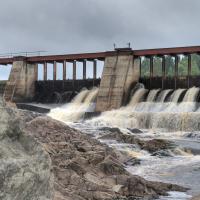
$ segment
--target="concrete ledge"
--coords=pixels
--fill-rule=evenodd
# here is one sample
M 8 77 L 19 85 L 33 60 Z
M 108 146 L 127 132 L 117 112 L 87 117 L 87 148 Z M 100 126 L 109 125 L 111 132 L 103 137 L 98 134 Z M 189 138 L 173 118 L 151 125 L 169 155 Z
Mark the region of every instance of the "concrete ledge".
M 91 119 L 91 118 L 100 116 L 101 112 L 86 112 L 84 115 L 84 119 Z
M 50 108 L 47 108 L 35 105 L 32 105 L 24 103 L 17 103 L 16 105 L 18 109 L 27 110 L 40 113 L 45 114 L 49 113 L 50 112 Z M 102 113 L 100 112 L 86 112 L 84 115 L 84 119 L 91 119 L 91 118 L 99 116 Z
M 34 105 L 27 104 L 23 103 L 18 103 L 16 104 L 17 108 L 24 110 L 28 110 L 31 111 L 45 114 L 46 113 L 50 112 L 50 109 Z

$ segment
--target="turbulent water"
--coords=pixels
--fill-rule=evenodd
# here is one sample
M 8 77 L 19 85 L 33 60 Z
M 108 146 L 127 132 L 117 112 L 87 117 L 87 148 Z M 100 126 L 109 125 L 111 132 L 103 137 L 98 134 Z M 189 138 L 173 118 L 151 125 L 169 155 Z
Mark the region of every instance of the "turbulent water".
M 147 151 L 142 151 L 137 147 L 128 144 L 124 144 L 114 141 L 105 140 L 106 143 L 114 148 L 128 152 L 142 160 L 141 165 L 137 166 L 127 166 L 127 169 L 134 174 L 137 174 L 151 180 L 175 183 L 191 188 L 187 194 L 183 193 L 172 192 L 169 197 L 162 197 L 159 199 L 163 199 L 183 200 L 190 199 L 191 195 L 195 195 L 200 193 L 200 138 L 200 107 L 198 101 L 200 89 L 195 87 L 189 89 L 165 90 L 158 89 L 149 91 L 143 87 L 139 87 L 134 92 L 130 101 L 126 106 L 119 109 L 105 112 L 99 116 L 91 119 L 85 120 L 83 118 L 85 112 L 92 112 L 95 108 L 95 102 L 98 91 L 98 87 L 91 90 L 83 90 L 74 98 L 72 102 L 61 107 L 52 109 L 49 115 L 54 118 L 69 124 L 69 125 L 81 130 L 86 133 L 91 134 L 97 138 L 102 135 L 101 128 L 104 127 L 117 127 L 126 134 L 132 134 L 128 129 L 137 128 L 143 131 L 138 137 L 145 139 L 156 138 L 160 138 L 170 140 L 177 144 L 176 152 L 170 153 L 170 156 L 159 157 L 150 155 Z
M 80 120 L 84 116 L 85 112 L 89 112 L 94 111 L 95 104 L 94 103 L 96 97 L 98 92 L 98 88 L 94 88 L 91 90 L 84 89 L 69 103 L 60 107 L 51 110 L 50 114 L 48 115 L 63 122 L 72 122 Z

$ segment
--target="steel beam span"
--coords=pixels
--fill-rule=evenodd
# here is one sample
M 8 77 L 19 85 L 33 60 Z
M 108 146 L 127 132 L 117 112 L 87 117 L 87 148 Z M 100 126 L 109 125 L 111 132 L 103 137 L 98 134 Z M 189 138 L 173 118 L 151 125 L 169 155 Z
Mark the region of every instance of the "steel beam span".
M 85 60 L 104 60 L 108 56 L 113 56 L 117 55 L 117 51 L 107 51 L 107 52 L 87 53 L 76 54 L 56 55 L 39 56 L 25 57 L 26 61 L 32 63 L 48 63 L 61 62 L 63 63 L 64 61 L 68 62 L 79 61 L 83 62 Z M 137 50 L 133 50 L 129 51 L 129 53 L 131 52 L 134 56 L 138 57 L 147 56 L 153 56 L 174 55 L 185 54 L 183 55 L 193 54 L 195 53 L 200 54 L 200 46 L 193 46 L 189 47 L 181 47 L 167 48 L 151 49 Z M 14 57 L 12 58 L 0 58 L 0 65 L 4 65 L 11 64 L 17 59 Z M 125 54 L 128 52 L 123 52 L 121 54 Z
M 188 54 L 192 54 L 196 53 L 199 54 L 200 52 L 200 46 L 192 46 L 190 47 L 182 47 L 166 48 L 153 49 L 139 50 L 135 50 L 133 51 L 135 56 L 155 56 L 172 55 L 176 55 L 183 54 L 187 55 Z

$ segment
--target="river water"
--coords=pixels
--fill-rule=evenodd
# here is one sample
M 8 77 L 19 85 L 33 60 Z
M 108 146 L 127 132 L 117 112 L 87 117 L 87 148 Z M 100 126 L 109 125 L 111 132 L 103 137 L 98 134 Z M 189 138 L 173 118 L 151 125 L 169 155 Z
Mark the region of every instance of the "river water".
M 133 94 L 128 105 L 117 110 L 108 111 L 103 113 L 99 116 L 84 121 L 83 117 L 85 112 L 92 112 L 95 108 L 95 102 L 98 91 L 98 87 L 91 90 L 82 90 L 70 103 L 52 109 L 48 115 L 55 119 L 62 121 L 86 134 L 90 134 L 97 139 L 106 133 L 101 127 L 116 127 L 120 129 L 123 134 L 132 134 L 144 140 L 154 139 L 152 138 L 169 140 L 173 142 L 176 146 L 175 150 L 163 152 L 159 155 L 152 155 L 148 152 L 140 149 L 137 145 L 120 143 L 113 140 L 100 140 L 103 142 L 116 149 L 127 152 L 140 160 L 142 164 L 133 166 L 126 166 L 127 170 L 134 174 L 139 175 L 149 180 L 173 183 L 190 188 L 190 190 L 186 193 L 174 192 L 170 192 L 168 197 L 160 197 L 161 200 L 186 200 L 200 193 L 200 106 L 197 102 L 200 92 L 199 88 L 194 87 L 187 90 L 183 89 L 178 89 L 174 91 L 170 90 L 160 90 L 158 89 L 149 91 L 140 84 Z M 142 133 L 134 133 L 129 130 L 135 128 L 142 130 Z

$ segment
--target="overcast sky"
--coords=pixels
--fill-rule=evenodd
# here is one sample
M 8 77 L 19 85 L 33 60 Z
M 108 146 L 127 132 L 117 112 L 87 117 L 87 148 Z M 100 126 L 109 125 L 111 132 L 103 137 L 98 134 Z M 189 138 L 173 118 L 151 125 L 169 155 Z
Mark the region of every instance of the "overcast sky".
M 116 43 L 118 47 L 124 47 L 129 41 L 133 49 L 181 46 L 200 45 L 200 0 L 0 0 L 0 54 L 13 52 L 45 50 L 48 54 L 59 53 L 57 54 L 68 53 L 88 52 L 110 50 L 113 48 L 113 43 Z
M 109 50 L 113 48 L 113 42 L 120 46 L 125 46 L 127 42 L 131 42 L 133 49 L 179 46 L 200 45 L 200 0 L 4 0 L 0 0 L 0 53 L 27 51 L 44 50 L 50 53 L 65 53 L 96 51 Z

